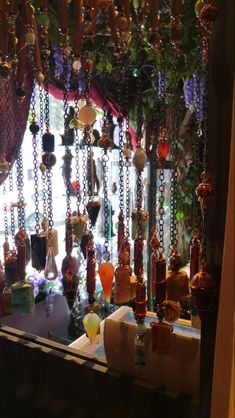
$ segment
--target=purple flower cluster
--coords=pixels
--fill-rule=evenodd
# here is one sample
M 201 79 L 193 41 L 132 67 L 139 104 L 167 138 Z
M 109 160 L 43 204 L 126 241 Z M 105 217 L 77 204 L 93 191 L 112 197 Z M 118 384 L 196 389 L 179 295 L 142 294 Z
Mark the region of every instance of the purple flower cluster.
M 63 77 L 64 71 L 64 63 L 63 58 L 65 53 L 67 53 L 67 57 L 69 54 L 68 51 L 62 50 L 64 49 L 59 48 L 55 45 L 54 44 L 52 48 L 53 50 L 53 54 L 55 65 L 55 78 L 59 78 Z M 68 89 L 70 86 L 72 70 L 73 60 L 68 57 L 67 59 L 66 80 L 66 85 Z M 82 69 L 81 67 L 81 69 L 78 73 L 78 88 L 79 90 L 83 90 L 84 84 L 84 73 Z
M 164 74 L 160 72 L 158 72 L 156 81 L 156 85 L 158 94 L 159 97 L 166 94 L 167 90 L 167 83 L 166 78 Z
M 194 71 L 192 79 L 187 79 L 184 84 L 184 93 L 185 103 L 186 107 L 190 109 L 191 111 L 195 111 L 197 121 L 202 122 L 205 116 L 205 77 L 198 71 Z

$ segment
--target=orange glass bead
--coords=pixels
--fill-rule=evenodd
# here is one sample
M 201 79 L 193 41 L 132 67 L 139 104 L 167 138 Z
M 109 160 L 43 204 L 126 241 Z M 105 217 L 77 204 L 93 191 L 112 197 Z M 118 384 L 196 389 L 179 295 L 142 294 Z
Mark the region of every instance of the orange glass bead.
M 166 139 L 161 139 L 159 143 L 158 144 L 157 149 L 157 153 L 159 160 L 165 160 L 168 154 L 169 150 L 169 145 Z
M 106 302 L 109 303 L 111 298 L 112 290 L 112 286 L 114 274 L 114 268 L 111 262 L 104 262 L 100 264 L 98 271 L 103 289 L 103 290 L 105 297 Z

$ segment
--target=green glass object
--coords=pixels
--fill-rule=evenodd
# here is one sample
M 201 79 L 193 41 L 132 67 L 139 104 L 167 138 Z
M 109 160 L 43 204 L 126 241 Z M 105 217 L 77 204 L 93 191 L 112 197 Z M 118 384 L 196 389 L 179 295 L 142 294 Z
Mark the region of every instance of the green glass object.
M 90 312 L 84 317 L 83 322 L 86 333 L 89 339 L 92 346 L 93 346 L 97 335 L 99 334 L 100 330 L 100 324 L 101 320 L 99 316 L 95 313 L 94 312 Z
M 136 67 L 136 68 L 133 69 L 133 76 L 136 78 L 138 78 L 140 74 L 140 69 Z

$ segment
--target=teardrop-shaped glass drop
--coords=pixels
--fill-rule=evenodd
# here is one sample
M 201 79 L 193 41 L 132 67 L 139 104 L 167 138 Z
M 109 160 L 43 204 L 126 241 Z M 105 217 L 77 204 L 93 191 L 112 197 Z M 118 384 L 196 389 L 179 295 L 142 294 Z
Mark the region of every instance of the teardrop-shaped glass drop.
M 168 154 L 169 150 L 169 145 L 167 140 L 163 139 L 161 139 L 158 144 L 157 149 L 157 153 L 159 160 L 165 160 Z
M 91 201 L 93 202 L 89 202 L 86 206 L 89 218 L 93 227 L 95 226 L 99 213 L 101 205 L 100 201 Z
M 58 272 L 55 259 L 53 248 L 50 246 L 48 249 L 48 251 L 46 259 L 46 263 L 44 273 L 45 278 L 49 280 L 54 280 L 58 276 Z
M 100 328 L 100 324 L 101 320 L 99 316 L 96 313 L 92 312 L 86 315 L 83 320 L 84 327 L 91 344 L 92 345 L 94 344 L 96 336 L 98 335 Z
M 114 274 L 114 268 L 111 262 L 104 262 L 100 264 L 98 271 L 100 277 L 103 290 L 105 297 L 106 302 L 109 303 L 111 298 L 112 290 L 112 286 Z

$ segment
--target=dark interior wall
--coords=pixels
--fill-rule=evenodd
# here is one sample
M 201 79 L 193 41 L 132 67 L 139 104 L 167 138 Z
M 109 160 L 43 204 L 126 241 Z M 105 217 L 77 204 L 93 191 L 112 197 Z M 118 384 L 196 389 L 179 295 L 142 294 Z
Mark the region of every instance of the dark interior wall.
M 145 386 L 139 384 L 129 377 L 125 376 L 120 376 L 116 373 L 108 373 L 105 367 L 87 363 L 83 364 L 80 360 L 55 350 L 50 350 L 29 341 L 21 341 L 17 338 L 0 332 L 0 414 L 1 418 L 117 418 L 198 418 L 198 407 L 186 397 L 175 394 L 162 392 L 151 387 L 146 382 Z
M 211 177 L 211 181 L 215 186 L 216 190 L 208 205 L 208 266 L 216 281 L 218 288 L 217 298 L 212 309 L 202 318 L 201 347 L 201 418 L 209 418 L 210 414 L 211 391 L 212 385 L 215 341 L 217 317 L 217 308 L 218 304 L 224 241 L 228 183 L 229 161 L 231 134 L 232 100 L 233 90 L 234 64 L 234 0 L 217 0 L 216 3 L 218 7 L 218 17 L 214 27 L 214 31 L 211 43 L 211 51 L 209 67 L 209 109 L 208 170 Z

